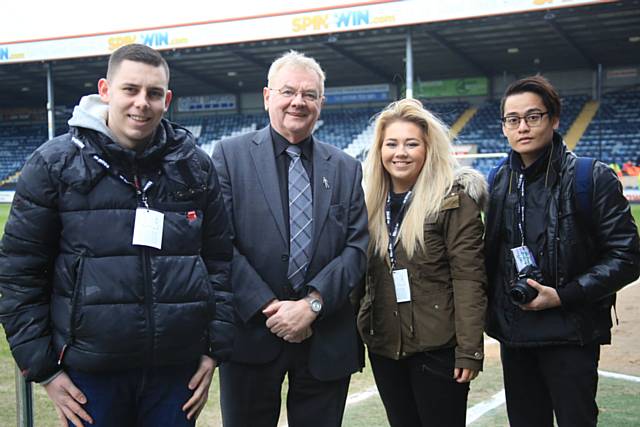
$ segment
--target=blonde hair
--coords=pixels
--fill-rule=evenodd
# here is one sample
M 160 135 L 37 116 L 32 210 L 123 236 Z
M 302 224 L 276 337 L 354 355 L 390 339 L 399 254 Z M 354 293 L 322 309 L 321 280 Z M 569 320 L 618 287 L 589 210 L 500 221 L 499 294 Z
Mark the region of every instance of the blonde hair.
M 268 86 L 271 87 L 272 82 L 275 77 L 283 68 L 287 67 L 298 68 L 316 73 L 318 75 L 320 82 L 320 95 L 324 95 L 324 85 L 326 77 L 325 73 L 316 60 L 301 53 L 294 50 L 290 50 L 275 60 L 271 65 L 268 72 Z
M 383 258 L 387 257 L 389 237 L 385 219 L 385 206 L 387 196 L 390 190 L 390 176 L 384 168 L 381 158 L 381 150 L 387 126 L 398 121 L 410 122 L 421 128 L 426 154 L 425 162 L 413 187 L 411 202 L 404 216 L 399 232 L 400 243 L 409 258 L 412 258 L 418 246 L 424 251 L 424 221 L 436 221 L 444 199 L 451 189 L 454 181 L 454 171 L 458 164 L 453 155 L 451 141 L 448 127 L 435 116 L 423 107 L 420 101 L 413 99 L 404 99 L 390 104 L 376 117 L 374 139 L 364 164 L 365 182 L 365 197 L 368 213 L 370 238 L 369 253 Z

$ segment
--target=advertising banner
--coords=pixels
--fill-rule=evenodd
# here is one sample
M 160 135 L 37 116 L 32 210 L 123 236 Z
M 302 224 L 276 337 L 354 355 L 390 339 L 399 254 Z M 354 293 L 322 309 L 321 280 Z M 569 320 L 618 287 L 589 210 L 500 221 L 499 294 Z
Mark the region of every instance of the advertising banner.
M 180 112 L 205 111 L 234 110 L 236 107 L 236 97 L 233 95 L 203 95 L 205 96 L 182 97 L 178 98 L 177 109 Z
M 435 2 L 422 0 L 345 2 L 337 1 L 301 0 L 294 2 L 273 2 L 238 0 L 221 8 L 217 2 L 202 3 L 191 0 L 185 0 L 169 14 L 162 8 L 150 8 L 148 3 L 112 0 L 108 8 L 101 8 L 98 20 L 94 9 L 86 7 L 86 1 L 77 7 L 65 3 L 64 8 L 73 8 L 74 13 L 60 13 L 60 3 L 22 0 L 19 7 L 13 7 L 3 10 L 3 24 L 0 28 L 0 64 L 16 62 L 36 61 L 106 55 L 124 44 L 141 43 L 160 50 L 215 45 L 320 34 L 336 34 L 342 32 L 496 15 L 575 6 L 600 2 L 597 0 L 450 0 L 446 2 Z M 131 30 L 113 26 L 123 21 Z M 157 16 L 154 11 L 162 12 L 162 16 Z M 254 11 L 249 16 L 246 11 Z
M 457 79 L 440 80 L 424 82 L 419 82 L 414 85 L 414 97 L 419 98 L 457 97 L 468 96 L 484 96 L 488 94 L 489 82 L 486 77 L 473 77 L 469 78 Z
M 391 87 L 387 84 L 381 84 L 379 85 L 373 85 L 351 86 L 326 88 L 325 93 L 325 100 L 326 104 L 348 104 L 381 101 L 386 101 L 390 99 L 389 93 Z

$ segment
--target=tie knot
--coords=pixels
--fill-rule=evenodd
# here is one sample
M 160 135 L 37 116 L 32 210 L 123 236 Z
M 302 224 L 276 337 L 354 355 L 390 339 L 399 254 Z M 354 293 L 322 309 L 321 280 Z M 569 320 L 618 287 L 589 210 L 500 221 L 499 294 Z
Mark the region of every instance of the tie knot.
M 287 149 L 286 150 L 287 154 L 293 159 L 300 157 L 301 153 L 301 148 L 297 145 L 289 145 Z

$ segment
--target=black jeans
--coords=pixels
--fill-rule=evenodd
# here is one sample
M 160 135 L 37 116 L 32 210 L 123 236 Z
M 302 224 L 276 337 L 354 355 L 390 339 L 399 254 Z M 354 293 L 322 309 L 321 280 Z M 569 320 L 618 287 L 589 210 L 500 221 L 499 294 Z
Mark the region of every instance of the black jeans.
M 448 427 L 465 426 L 467 399 L 470 383 L 457 383 L 453 378 L 455 359 L 455 349 L 451 348 L 415 354 L 405 359 L 395 360 L 369 353 L 369 357 L 378 389 L 384 405 L 390 425 L 394 427 L 412 427 L 421 426 Z
M 530 348 L 517 348 L 501 345 L 501 352 L 508 416 L 511 427 L 553 427 L 554 413 L 558 427 L 573 426 L 596 426 L 598 413 L 596 398 L 598 375 L 597 371 L 601 346 L 595 343 L 585 346 L 571 345 Z

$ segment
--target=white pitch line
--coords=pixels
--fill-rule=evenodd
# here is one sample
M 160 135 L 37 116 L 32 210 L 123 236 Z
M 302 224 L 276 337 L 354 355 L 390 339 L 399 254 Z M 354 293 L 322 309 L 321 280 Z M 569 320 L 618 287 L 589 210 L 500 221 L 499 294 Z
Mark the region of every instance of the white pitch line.
M 502 390 L 492 396 L 488 399 L 475 405 L 467 410 L 467 416 L 466 425 L 470 425 L 488 412 L 506 403 L 505 392 L 503 388 Z M 346 403 L 347 406 L 361 402 L 379 394 L 375 386 L 362 392 L 356 393 L 348 396 Z M 632 382 L 640 382 L 640 377 L 599 370 L 599 375 L 604 377 L 624 380 Z M 495 339 L 485 336 L 484 345 L 493 345 L 498 343 Z M 634 286 L 640 284 L 640 279 L 624 287 L 623 290 Z M 286 423 L 281 427 L 288 427 Z
M 599 375 L 605 377 L 610 378 L 619 379 L 632 382 L 636 382 L 640 383 L 640 377 L 636 376 L 629 375 L 612 372 L 606 371 L 598 370 Z
M 500 406 L 506 402 L 504 388 L 501 391 L 495 394 L 489 399 L 479 403 L 467 410 L 467 419 L 466 424 L 468 425 L 479 419 L 481 417 L 488 412 Z M 640 382 L 640 377 L 599 370 L 599 375 L 604 377 L 624 380 L 634 382 Z M 484 344 L 489 345 L 497 344 L 498 342 L 494 339 L 490 337 L 485 337 Z M 640 284 L 640 278 L 634 282 L 624 287 L 623 290 Z
M 355 393 L 348 396 L 346 402 L 346 407 L 363 401 L 375 396 L 379 394 L 376 386 L 374 386 L 369 388 L 362 392 Z M 286 423 L 280 425 L 279 427 L 288 427 L 288 423 L 284 422 Z
M 352 405 L 368 399 L 379 394 L 376 385 L 364 391 L 350 395 L 349 395 L 346 402 L 346 406 Z
M 622 290 L 630 288 L 639 284 L 640 284 L 640 277 L 639 279 L 624 287 Z
M 502 390 L 492 396 L 488 399 L 475 405 L 467 410 L 467 415 L 466 426 L 474 422 L 488 412 L 504 404 L 506 400 L 504 388 Z
M 470 425 L 487 413 L 503 405 L 506 401 L 504 388 L 492 396 L 488 399 L 477 404 L 467 410 L 466 425 Z M 374 386 L 362 392 L 356 393 L 349 395 L 346 402 L 346 406 L 356 404 L 379 394 L 377 388 Z M 606 371 L 598 370 L 599 375 L 604 377 L 640 383 L 640 377 Z M 286 423 L 281 427 L 287 427 Z
M 504 389 L 495 394 L 489 399 L 479 403 L 467 410 L 467 420 L 466 424 L 468 425 L 479 419 L 481 417 L 488 412 L 500 406 L 506 402 Z M 611 378 L 640 383 L 640 377 L 606 371 L 598 370 L 598 374 L 603 377 Z

